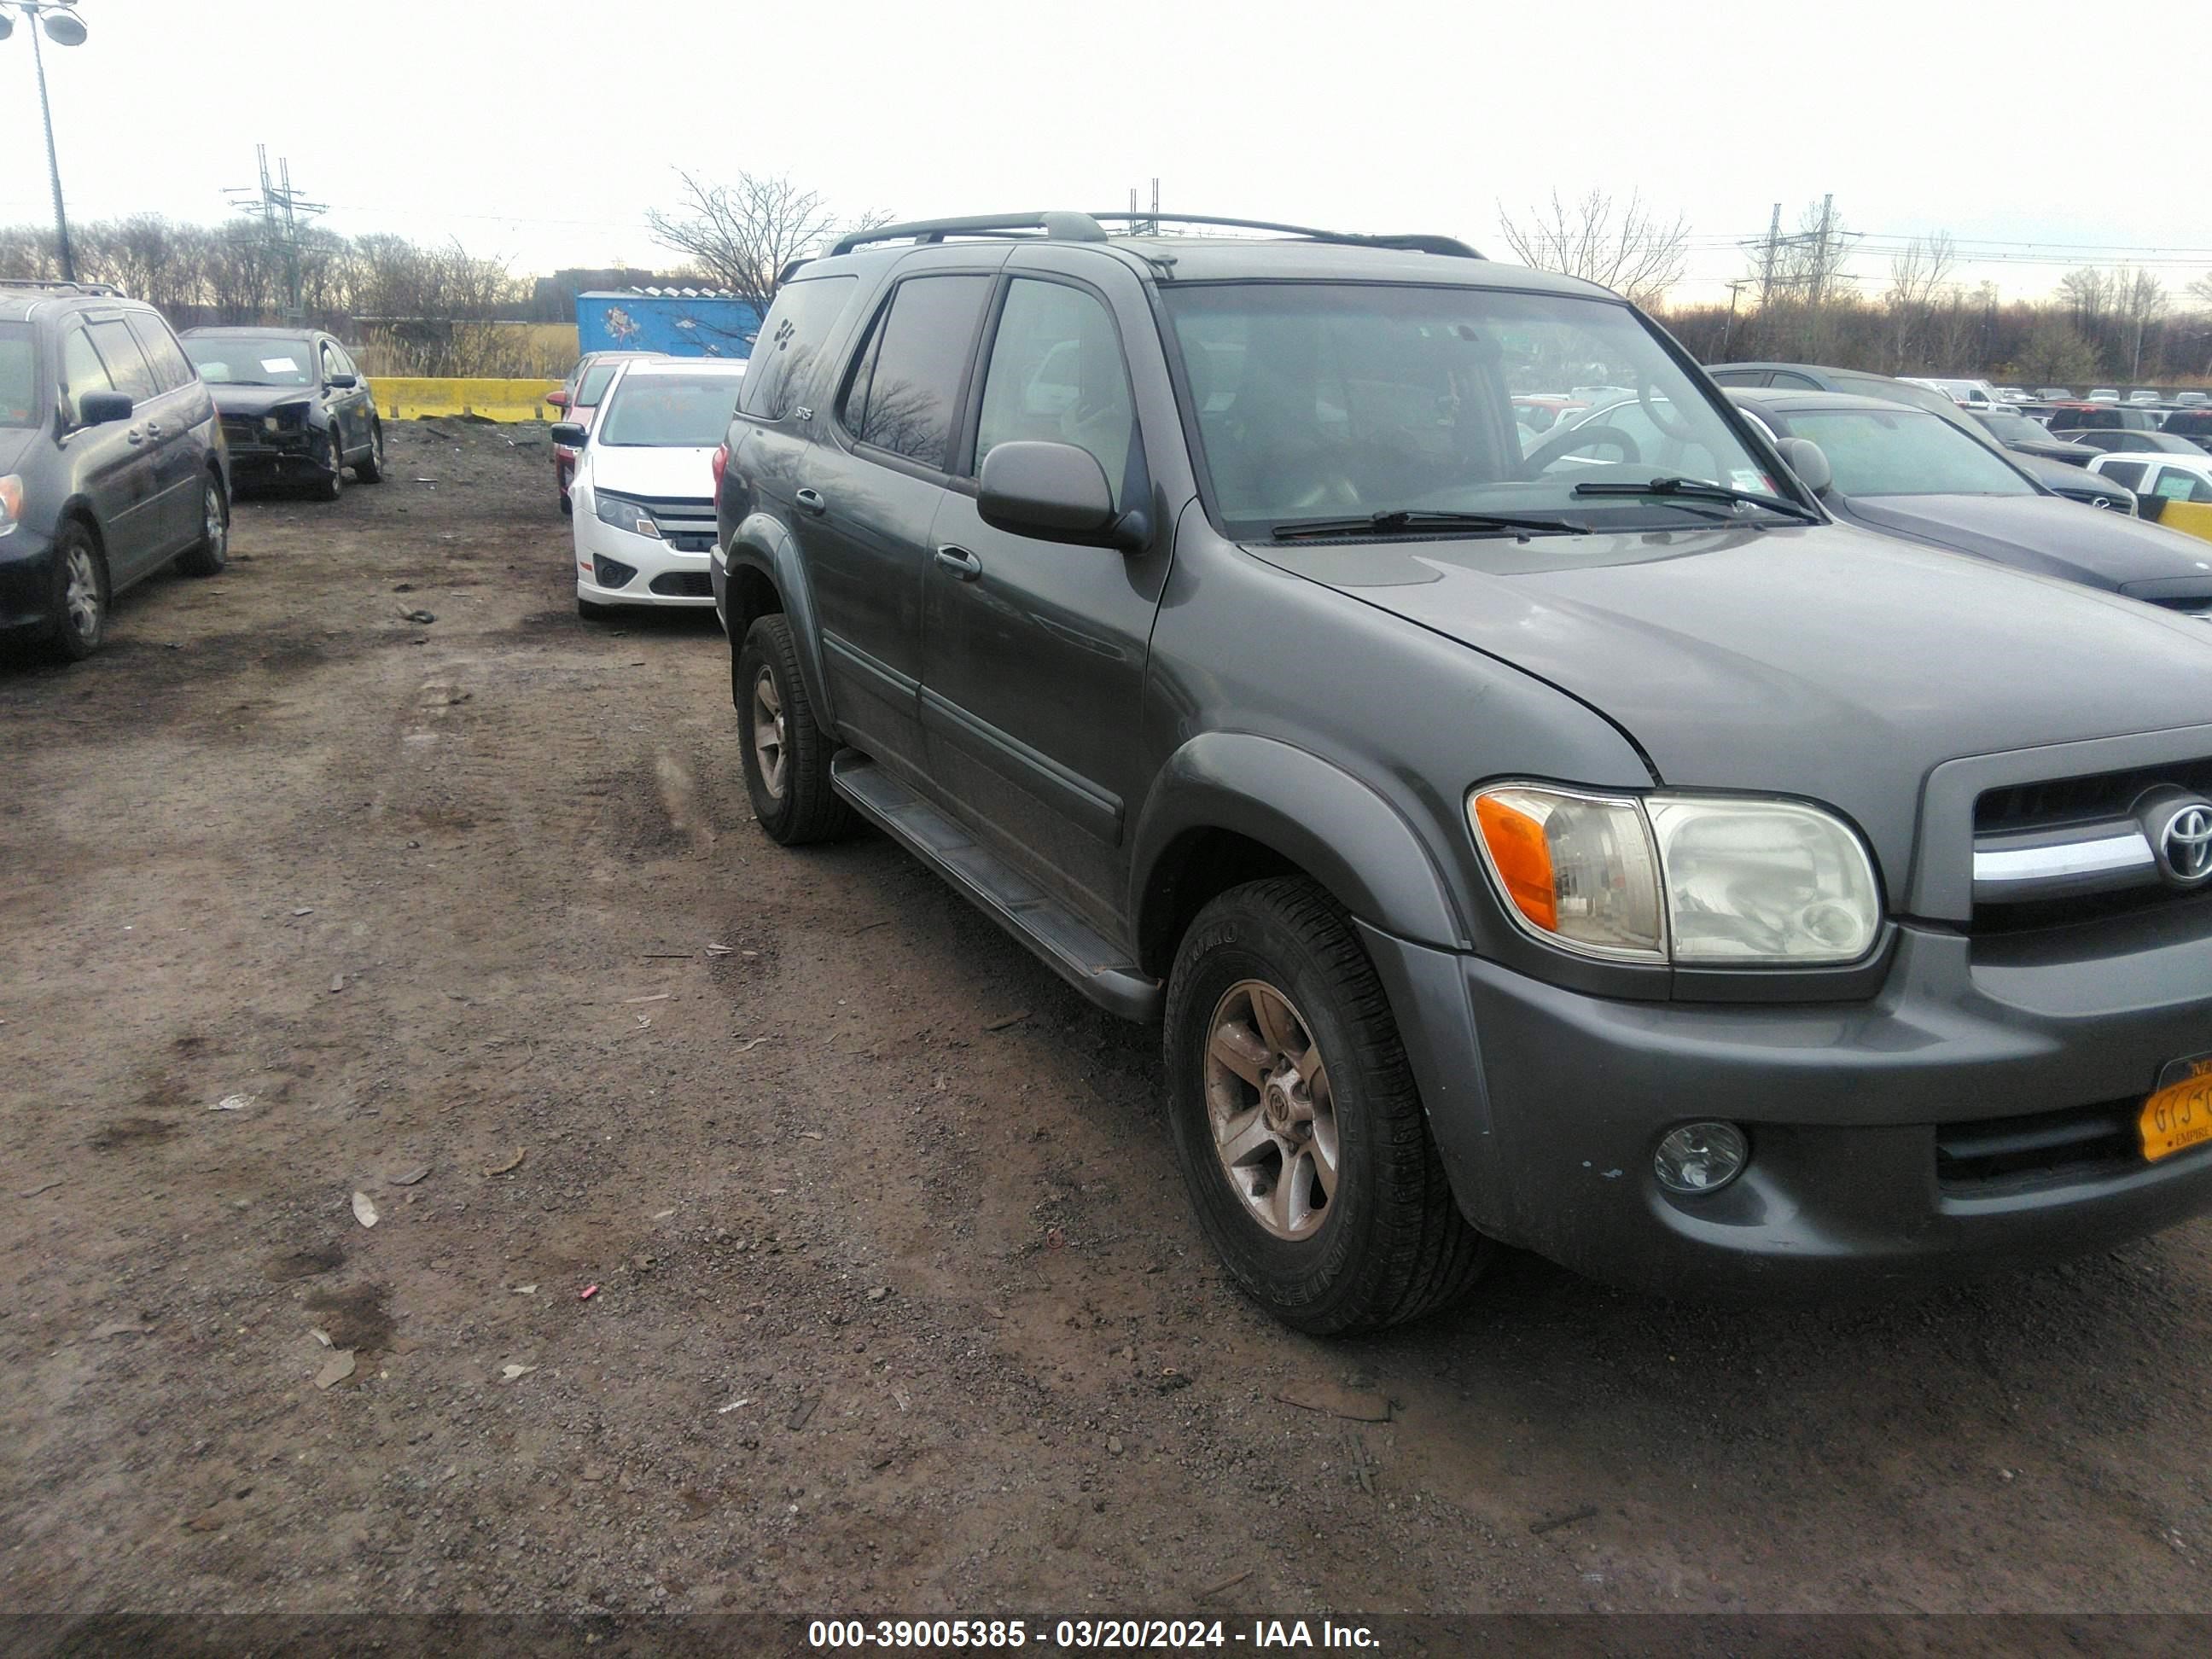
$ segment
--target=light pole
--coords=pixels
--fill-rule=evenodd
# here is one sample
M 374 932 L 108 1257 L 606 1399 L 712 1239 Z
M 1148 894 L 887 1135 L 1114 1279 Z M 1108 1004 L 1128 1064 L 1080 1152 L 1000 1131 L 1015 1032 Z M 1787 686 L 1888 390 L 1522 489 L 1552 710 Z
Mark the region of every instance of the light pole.
M 87 27 L 72 9 L 76 0 L 0 0 L 0 40 L 13 33 L 15 14 L 25 15 L 33 24 L 30 31 L 50 168 L 59 259 L 64 280 L 74 282 L 76 278 L 73 254 L 70 242 L 40 39 L 41 30 L 58 46 L 72 46 L 82 44 L 87 37 Z

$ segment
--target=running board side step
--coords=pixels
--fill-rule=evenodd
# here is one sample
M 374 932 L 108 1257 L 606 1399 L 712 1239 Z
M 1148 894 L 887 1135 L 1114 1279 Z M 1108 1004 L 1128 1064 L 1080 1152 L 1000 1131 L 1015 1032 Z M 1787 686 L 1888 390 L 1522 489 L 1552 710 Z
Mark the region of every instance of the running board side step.
M 831 759 L 832 787 L 863 816 L 893 838 L 999 923 L 1091 1002 L 1124 1018 L 1145 1022 L 1159 1018 L 1164 990 L 1162 981 L 1144 974 L 1121 950 L 977 841 L 963 828 L 879 765 L 853 749 L 843 749 Z

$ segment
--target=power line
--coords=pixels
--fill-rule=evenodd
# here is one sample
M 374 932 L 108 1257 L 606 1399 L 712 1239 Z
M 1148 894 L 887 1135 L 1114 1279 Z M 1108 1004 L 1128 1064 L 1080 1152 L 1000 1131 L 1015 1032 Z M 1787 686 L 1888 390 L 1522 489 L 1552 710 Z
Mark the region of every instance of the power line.
M 297 326 L 304 319 L 301 258 L 301 236 L 307 222 L 329 211 L 327 204 L 309 201 L 291 185 L 288 158 L 279 158 L 279 182 L 272 182 L 265 144 L 257 144 L 260 188 L 233 187 L 225 191 L 234 210 L 259 220 L 258 239 L 265 251 L 282 260 L 285 272 L 288 301 L 285 320 Z

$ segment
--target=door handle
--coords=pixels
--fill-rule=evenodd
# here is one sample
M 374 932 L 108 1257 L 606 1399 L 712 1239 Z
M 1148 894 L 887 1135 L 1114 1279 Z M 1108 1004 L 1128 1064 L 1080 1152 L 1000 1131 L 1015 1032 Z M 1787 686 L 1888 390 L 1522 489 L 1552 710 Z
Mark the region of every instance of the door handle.
M 148 422 L 144 428 L 145 436 L 151 438 L 159 438 L 162 434 L 163 429 L 158 422 Z
M 826 512 L 827 502 L 819 492 L 811 489 L 803 488 L 796 490 L 794 499 L 800 510 L 813 515 L 819 516 Z
M 142 445 L 146 434 L 140 428 L 133 427 L 127 430 L 125 435 L 127 442 L 134 446 Z
M 983 572 L 981 563 L 976 555 L 954 544 L 945 544 L 935 549 L 936 562 L 953 574 L 957 580 L 971 582 L 979 579 Z

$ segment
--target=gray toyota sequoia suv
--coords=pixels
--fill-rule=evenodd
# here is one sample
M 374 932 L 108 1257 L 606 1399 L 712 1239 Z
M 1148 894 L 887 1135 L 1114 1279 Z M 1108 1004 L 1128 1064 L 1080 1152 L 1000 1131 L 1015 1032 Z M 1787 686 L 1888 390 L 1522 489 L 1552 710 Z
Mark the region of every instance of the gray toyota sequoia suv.
M 1674 343 L 1630 304 L 1590 284 L 1487 262 L 1458 242 L 1243 225 L 1239 234 L 1109 234 L 1106 215 L 1055 214 L 885 227 L 792 270 L 763 324 L 722 453 L 714 586 L 730 641 L 746 785 L 763 830 L 790 845 L 871 822 L 921 858 L 1096 1003 L 1163 1025 L 1174 1146 L 1201 1226 L 1243 1286 L 1285 1322 L 1330 1333 L 1417 1316 L 1466 1287 L 1498 1243 L 1526 1248 L 1607 1279 L 1674 1293 L 1823 1294 L 2095 1249 L 2212 1206 L 2212 638 L 2190 617 L 1835 523 L 1796 480 L 1826 467 L 1808 442 L 1762 438 Z M 1596 434 L 1528 431 L 1516 408 L 1589 385 L 1626 388 L 1639 417 Z

